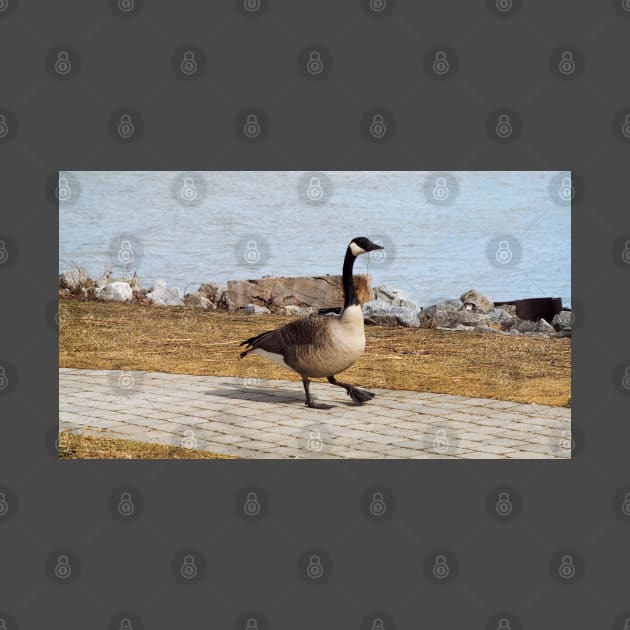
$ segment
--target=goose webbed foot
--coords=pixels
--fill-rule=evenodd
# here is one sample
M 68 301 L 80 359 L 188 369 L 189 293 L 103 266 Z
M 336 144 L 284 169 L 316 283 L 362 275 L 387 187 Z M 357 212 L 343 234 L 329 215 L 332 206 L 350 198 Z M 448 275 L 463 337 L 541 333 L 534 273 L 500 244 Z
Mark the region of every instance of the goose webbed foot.
M 331 405 L 316 403 L 311 400 L 311 402 L 305 402 L 305 406 L 309 408 L 324 410 L 328 410 L 334 407 Z
M 363 403 L 368 401 L 374 398 L 375 394 L 368 390 L 352 386 L 349 386 L 346 390 L 348 394 L 354 402 L 359 403 Z
M 307 379 L 303 379 L 303 383 L 306 397 L 305 405 L 310 408 L 319 409 L 331 409 L 332 407 L 331 405 L 321 404 L 315 403 L 312 398 L 310 394 L 310 383 Z
M 364 403 L 374 398 L 375 394 L 371 391 L 348 384 L 337 381 L 334 376 L 327 377 L 329 382 L 334 385 L 339 386 L 344 388 L 349 396 L 355 403 L 360 404 Z

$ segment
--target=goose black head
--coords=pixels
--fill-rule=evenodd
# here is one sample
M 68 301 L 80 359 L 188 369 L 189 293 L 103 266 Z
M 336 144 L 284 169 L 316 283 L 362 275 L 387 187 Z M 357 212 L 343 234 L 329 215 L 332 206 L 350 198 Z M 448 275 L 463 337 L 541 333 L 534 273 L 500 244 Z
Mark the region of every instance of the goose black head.
M 356 257 L 374 250 L 384 249 L 383 247 L 374 243 L 365 237 L 355 237 L 348 246 L 354 256 Z

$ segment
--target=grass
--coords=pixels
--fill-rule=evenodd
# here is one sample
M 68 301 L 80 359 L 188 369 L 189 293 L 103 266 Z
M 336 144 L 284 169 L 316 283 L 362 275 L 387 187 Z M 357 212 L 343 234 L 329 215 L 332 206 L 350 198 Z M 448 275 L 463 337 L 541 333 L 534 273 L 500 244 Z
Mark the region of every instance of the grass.
M 59 458 L 64 459 L 186 459 L 238 459 L 230 456 L 219 455 L 204 451 L 173 446 L 166 446 L 157 444 L 114 438 L 96 436 L 80 435 L 67 431 L 61 431 L 59 437 Z
M 344 374 L 344 380 L 365 386 L 441 393 L 570 407 L 571 385 L 571 339 L 511 336 L 488 333 L 380 326 L 366 326 L 367 345 L 364 356 Z M 60 336 L 59 367 L 98 369 L 121 369 L 252 378 L 272 378 L 300 381 L 296 375 L 255 355 L 239 360 L 239 341 L 278 326 L 293 318 L 271 315 L 255 316 L 143 305 L 60 300 Z

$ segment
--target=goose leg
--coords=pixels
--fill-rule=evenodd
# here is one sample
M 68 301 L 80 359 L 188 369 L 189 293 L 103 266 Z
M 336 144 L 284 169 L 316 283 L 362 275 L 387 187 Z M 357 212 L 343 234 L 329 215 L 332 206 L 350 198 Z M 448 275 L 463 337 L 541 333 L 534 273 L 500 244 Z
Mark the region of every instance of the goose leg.
M 306 396 L 305 405 L 310 408 L 323 409 L 329 409 L 332 407 L 328 405 L 316 404 L 311 398 L 309 389 L 310 383 L 309 379 L 303 378 L 302 380 Z
M 339 382 L 333 375 L 326 378 L 332 384 L 338 386 L 343 387 L 354 402 L 359 403 L 364 403 L 374 398 L 375 394 L 365 389 L 359 388 L 350 384 Z

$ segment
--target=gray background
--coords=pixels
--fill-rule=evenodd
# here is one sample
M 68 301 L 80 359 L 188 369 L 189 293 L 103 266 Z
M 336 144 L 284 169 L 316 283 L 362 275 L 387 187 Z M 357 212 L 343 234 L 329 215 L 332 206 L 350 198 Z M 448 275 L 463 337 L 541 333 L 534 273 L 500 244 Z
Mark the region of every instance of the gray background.
M 620 258 L 628 227 L 627 187 L 630 146 L 619 131 L 619 112 L 629 111 L 630 14 L 621 2 L 525 1 L 500 18 L 483 0 L 450 2 L 398 0 L 389 15 L 369 16 L 359 2 L 274 0 L 260 16 L 244 16 L 233 2 L 148 1 L 126 17 L 114 14 L 107 1 L 3 2 L 0 14 L 0 107 L 12 131 L 0 141 L 2 236 L 10 256 L 0 270 L 2 333 L 0 358 L 10 382 L 0 393 L 0 481 L 9 503 L 0 524 L 0 616 L 8 627 L 119 628 L 118 613 L 125 613 L 134 628 L 246 627 L 238 619 L 251 612 L 263 615 L 258 628 L 372 628 L 368 615 L 379 610 L 387 628 L 497 628 L 496 613 L 511 611 L 510 628 L 622 628 L 629 614 L 630 526 L 615 497 L 628 483 L 628 394 L 620 379 L 630 359 L 624 325 L 630 305 L 628 267 Z M 573 206 L 573 300 L 579 307 L 574 344 L 574 459 L 569 462 L 62 462 L 55 459 L 54 438 L 57 404 L 57 334 L 50 315 L 57 287 L 57 209 L 48 178 L 58 170 L 185 169 L 272 169 L 312 170 L 357 169 L 524 169 L 572 170 L 582 178 Z M 307 584 L 297 572 L 301 555 L 313 548 L 326 550 L 335 566 L 324 585 Z M 489 492 L 501 485 L 511 486 L 522 499 L 522 511 L 508 522 L 497 522 L 485 507 Z M 235 511 L 234 495 L 253 482 L 265 490 L 269 503 L 264 518 L 246 523 Z M 364 517 L 360 497 L 372 485 L 388 488 L 396 499 L 396 513 L 380 523 Z M 361 115 L 381 106 L 395 119 L 396 134 L 383 143 L 371 143 L 361 134 Z M 271 126 L 260 143 L 245 143 L 235 134 L 234 117 L 247 107 L 262 110 Z M 175 554 L 189 548 L 206 557 L 206 572 L 196 584 L 180 584 L 170 567 Z M 109 495 L 120 486 L 134 486 L 143 499 L 143 512 L 128 523 L 112 517 Z M 425 574 L 425 556 L 436 549 L 448 549 L 460 567 L 454 580 L 436 586 Z M 126 144 L 110 134 L 111 113 L 130 107 L 143 117 L 143 135 Z M 200 77 L 185 80 L 176 75 L 171 57 L 179 47 L 194 45 L 206 55 Z M 305 46 L 325 46 L 332 62 L 322 80 L 307 80 L 297 65 Z M 518 114 L 521 134 L 502 144 L 487 131 L 487 118 L 500 107 Z M 427 70 L 424 52 L 442 44 L 457 53 L 455 75 L 437 80 Z M 576 584 L 560 583 L 551 563 L 565 549 L 582 556 Z M 75 579 L 62 585 L 49 578 L 48 556 L 69 550 Z M 575 77 L 560 78 L 553 53 L 557 46 L 577 47 Z M 63 80 L 49 69 L 56 45 L 73 48 L 73 71 Z

